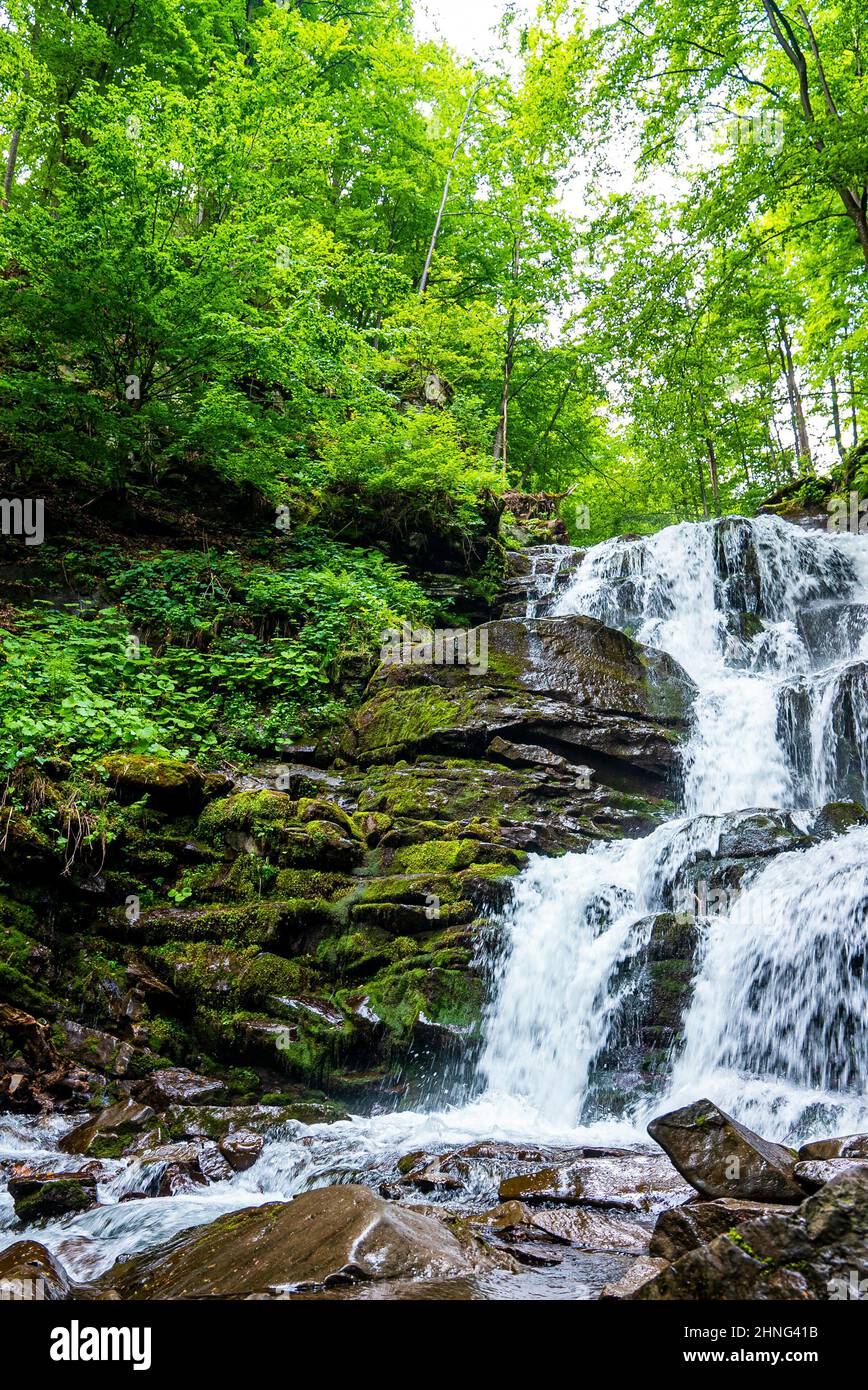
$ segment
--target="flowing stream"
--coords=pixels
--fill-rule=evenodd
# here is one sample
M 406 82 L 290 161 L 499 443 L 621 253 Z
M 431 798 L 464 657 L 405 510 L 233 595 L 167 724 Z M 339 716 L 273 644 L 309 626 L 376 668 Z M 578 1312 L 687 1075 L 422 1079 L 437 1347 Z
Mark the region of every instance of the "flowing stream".
M 575 1143 L 587 1138 L 641 1143 L 649 1115 L 707 1095 L 771 1139 L 813 1137 L 868 1128 L 868 1105 L 860 1083 L 868 1065 L 868 996 L 864 976 L 868 891 L 868 829 L 857 825 L 838 836 L 766 857 L 710 914 L 699 915 L 698 971 L 680 1042 L 657 1086 L 608 1106 L 594 1071 L 636 978 L 628 968 L 647 945 L 654 914 L 670 909 L 686 865 L 717 850 L 734 813 L 760 808 L 789 812 L 797 839 L 824 803 L 868 796 L 868 538 L 802 531 L 773 518 L 676 525 L 639 542 L 609 541 L 589 551 L 568 587 L 557 590 L 550 566 L 528 611 L 590 615 L 674 656 L 698 688 L 691 733 L 684 748 L 681 813 L 644 838 L 608 843 L 550 860 L 536 855 L 520 877 L 503 925 L 504 946 L 494 966 L 484 1045 L 470 1096 L 423 1111 L 382 1114 L 327 1126 L 290 1126 L 271 1136 L 253 1169 L 192 1196 L 120 1203 L 142 1176 L 122 1162 L 102 1196 L 109 1204 L 40 1233 L 77 1277 L 93 1276 L 115 1260 L 230 1209 L 356 1176 L 375 1185 L 392 1172 L 396 1157 L 417 1148 L 455 1145 L 478 1137 Z M 52 1129 L 21 1119 L 0 1127 L 0 1156 L 51 1156 Z M 0 1196 L 0 1244 L 12 1239 L 11 1201 Z
M 568 1126 L 588 1118 L 591 1071 L 618 1010 L 617 969 L 647 943 L 649 915 L 669 908 L 681 869 L 699 852 L 715 853 L 729 813 L 759 808 L 785 809 L 806 830 L 814 808 L 839 797 L 865 798 L 868 739 L 868 541 L 805 531 L 770 518 L 749 521 L 675 526 L 637 543 L 608 542 L 592 550 L 554 612 L 589 614 L 673 655 L 691 675 L 698 687 L 693 729 L 684 754 L 684 814 L 646 837 L 555 860 L 536 859 L 519 884 L 509 923 L 509 942 L 492 1008 L 481 1069 L 492 1094 L 525 1098 L 550 1123 Z M 651 1112 L 708 1095 L 771 1138 L 864 1128 L 868 1110 L 860 1081 L 868 1061 L 868 997 L 863 974 L 868 906 L 868 829 L 855 828 L 835 840 L 774 857 L 703 922 L 702 963 L 667 1093 L 654 1095 Z M 650 1109 L 640 1099 L 627 1120 L 643 1128 Z

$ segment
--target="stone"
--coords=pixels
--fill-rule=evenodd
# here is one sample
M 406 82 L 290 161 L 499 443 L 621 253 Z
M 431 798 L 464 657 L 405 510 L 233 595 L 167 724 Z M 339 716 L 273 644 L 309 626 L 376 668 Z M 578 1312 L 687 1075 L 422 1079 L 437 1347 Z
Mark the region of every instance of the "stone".
M 97 766 L 107 777 L 121 800 L 139 800 L 145 795 L 154 807 L 175 812 L 198 808 L 203 798 L 208 779 L 192 764 L 170 759 L 120 753 L 103 757 Z
M 425 752 L 476 757 L 498 737 L 515 744 L 558 745 L 560 753 L 595 769 L 600 759 L 612 759 L 634 769 L 640 778 L 667 779 L 675 768 L 677 740 L 686 730 L 695 686 L 671 657 L 633 642 L 631 638 L 586 616 L 491 622 L 479 630 L 488 640 L 486 668 L 470 674 L 459 665 L 383 665 L 370 683 L 371 698 L 357 713 L 344 751 L 362 765 L 387 762 Z M 469 645 L 478 638 L 476 630 L 470 634 Z
M 773 1301 L 844 1300 L 864 1298 L 864 1290 L 868 1285 L 868 1170 L 856 1169 L 836 1177 L 789 1215 L 775 1214 L 746 1222 L 683 1256 L 642 1286 L 632 1296 L 640 1300 L 696 1299 Z
M 797 1156 L 800 1163 L 816 1160 L 828 1160 L 840 1158 L 868 1159 L 868 1134 L 852 1134 L 807 1143 L 800 1148 Z
M 174 1238 L 171 1242 L 115 1266 L 105 1275 L 104 1284 L 130 1299 L 241 1298 L 372 1280 L 457 1277 L 493 1267 L 493 1258 L 472 1237 L 461 1243 L 438 1219 L 383 1200 L 369 1189 L 354 1184 L 307 1191 L 289 1203 L 272 1203 L 231 1213 L 204 1227 L 198 1227 Z
M 843 833 L 854 825 L 868 825 L 868 811 L 858 802 L 834 802 L 826 805 L 818 812 L 810 827 L 810 833 L 813 839 L 831 839 Z M 868 621 L 868 608 L 864 616 Z
M 226 1089 L 223 1083 L 218 1080 L 199 1075 L 185 1068 L 175 1067 L 154 1071 L 138 1089 L 138 1099 L 157 1110 L 163 1110 L 172 1105 L 185 1105 L 214 1104 L 225 1098 Z
M 812 1160 L 796 1163 L 794 1170 L 795 1176 L 806 1192 L 814 1192 L 840 1174 L 856 1168 L 868 1168 L 868 1159 L 863 1160 L 837 1157 L 825 1160 Z
M 62 1152 L 70 1154 L 92 1154 L 99 1157 L 117 1157 L 137 1132 L 155 1118 L 153 1109 L 129 1098 L 104 1109 L 91 1119 L 73 1129 L 60 1139 L 58 1147 Z
M 58 1026 L 63 1035 L 62 1049 L 65 1054 L 106 1074 L 121 1077 L 126 1076 L 135 1050 L 131 1044 L 103 1031 L 87 1027 L 70 1020 L 62 1020 Z
M 44 1247 L 35 1241 L 18 1241 L 0 1252 L 0 1298 L 15 1300 L 33 1300 L 62 1301 L 72 1297 L 71 1284 L 59 1261 Z
M 592 1251 L 640 1254 L 647 1252 L 649 1232 L 638 1224 L 625 1222 L 600 1211 L 573 1207 L 532 1207 L 515 1200 L 502 1203 L 490 1211 L 474 1218 L 502 1236 L 508 1237 L 512 1234 L 524 1239 L 530 1235 L 537 1238 Z
M 548 1167 L 504 1179 L 499 1186 L 500 1201 L 518 1200 L 532 1204 L 549 1202 L 598 1207 L 614 1207 L 626 1210 L 651 1210 L 662 1196 L 671 1201 L 673 1194 L 686 1196 L 689 1191 L 669 1161 L 661 1156 L 633 1153 L 624 1158 L 605 1158 L 583 1159 L 558 1167 Z
M 650 1254 L 670 1262 L 745 1221 L 769 1214 L 792 1214 L 795 1208 L 787 1205 L 755 1202 L 732 1198 L 722 1198 L 707 1202 L 694 1199 L 665 1211 L 658 1216 L 649 1247 Z
M 157 1169 L 156 1180 L 146 1185 L 155 1189 L 160 1196 L 173 1195 L 192 1190 L 206 1183 L 226 1181 L 233 1176 L 233 1170 L 215 1142 L 209 1138 L 154 1146 L 135 1154 L 144 1170 Z
M 89 1209 L 97 1205 L 97 1173 L 92 1170 L 29 1170 L 23 1165 L 17 1165 L 8 1181 L 8 1190 L 13 1199 L 15 1213 L 19 1220 L 26 1222 L 55 1218 Z
M 664 1259 L 647 1255 L 633 1260 L 627 1272 L 619 1281 L 604 1285 L 599 1295 L 600 1300 L 616 1299 L 630 1299 L 636 1296 L 642 1287 L 667 1268 L 667 1263 Z
M 250 1130 L 240 1129 L 230 1133 L 220 1141 L 219 1150 L 233 1171 L 238 1172 L 246 1171 L 255 1164 L 264 1146 L 264 1137 Z
M 764 1140 L 723 1112 L 709 1100 L 705 1099 L 657 1118 L 648 1125 L 648 1133 L 667 1153 L 678 1170 L 697 1191 L 708 1198 L 735 1197 L 761 1202 L 796 1203 L 804 1201 L 804 1192 L 794 1175 L 795 1153 L 781 1145 Z

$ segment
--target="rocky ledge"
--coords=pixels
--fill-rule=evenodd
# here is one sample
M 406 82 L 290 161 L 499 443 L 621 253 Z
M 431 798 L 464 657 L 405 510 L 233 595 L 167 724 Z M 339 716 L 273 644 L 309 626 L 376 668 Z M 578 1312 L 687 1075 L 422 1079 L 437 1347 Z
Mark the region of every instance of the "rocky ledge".
M 128 1099 L 150 1075 L 179 1065 L 216 1079 L 225 1101 L 308 1105 L 329 1096 L 358 1108 L 412 1089 L 418 1080 L 472 1058 L 484 1001 L 482 970 L 491 924 L 529 852 L 550 854 L 651 829 L 671 809 L 676 791 L 676 747 L 688 724 L 694 688 L 675 662 L 590 619 L 541 617 L 527 622 L 496 620 L 470 636 L 470 648 L 486 652 L 480 669 L 454 664 L 447 649 L 440 664 L 384 664 L 372 679 L 366 701 L 330 746 L 288 748 L 267 766 L 224 775 L 157 758 L 117 754 L 101 764 L 102 832 L 76 825 L 76 793 L 64 764 L 22 774 L 4 818 L 0 874 L 0 1106 L 19 1111 L 104 1105 Z M 44 830 L 46 807 L 70 827 L 66 844 Z

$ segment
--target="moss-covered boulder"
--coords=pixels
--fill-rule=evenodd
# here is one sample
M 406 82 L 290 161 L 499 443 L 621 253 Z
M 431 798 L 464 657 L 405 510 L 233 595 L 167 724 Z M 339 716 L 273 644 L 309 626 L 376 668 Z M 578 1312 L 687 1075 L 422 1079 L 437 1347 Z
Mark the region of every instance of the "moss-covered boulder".
M 205 774 L 193 764 L 176 760 L 122 753 L 103 757 L 97 765 L 97 771 L 102 772 L 121 801 L 138 800 L 145 796 L 153 807 L 176 812 L 198 808 L 207 794 L 213 795 L 227 786 L 226 779 Z
M 570 617 L 494 622 L 482 629 L 487 641 L 487 658 L 473 671 L 459 664 L 383 665 L 370 685 L 371 698 L 358 713 L 344 749 L 363 764 L 392 761 L 425 752 L 480 757 L 495 737 L 502 737 L 530 744 L 555 744 L 575 761 L 597 766 L 603 758 L 664 779 L 673 767 L 675 745 L 687 725 L 694 689 L 688 677 L 669 656 L 633 642 L 629 637 L 588 617 Z

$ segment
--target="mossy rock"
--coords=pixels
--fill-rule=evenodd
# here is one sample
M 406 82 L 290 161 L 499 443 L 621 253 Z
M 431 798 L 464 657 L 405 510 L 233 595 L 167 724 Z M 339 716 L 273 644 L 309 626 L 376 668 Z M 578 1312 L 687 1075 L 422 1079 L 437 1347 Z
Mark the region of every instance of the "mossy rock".
M 484 988 L 480 978 L 461 971 L 451 971 L 398 962 L 384 971 L 366 986 L 371 1007 L 396 1041 L 409 1039 L 421 1019 L 430 1024 L 454 1031 L 456 1035 L 473 1032 L 480 1024 L 484 1002 Z
M 389 867 L 392 872 L 415 874 L 449 874 L 478 865 L 497 864 L 507 867 L 520 868 L 526 861 L 526 854 L 503 845 L 482 843 L 474 839 L 464 838 L 456 840 L 435 840 L 398 849 L 393 855 Z
M 283 898 L 334 903 L 352 894 L 357 889 L 357 880 L 339 873 L 312 869 L 282 869 L 278 872 L 275 884 L 275 891 Z
M 853 826 L 868 824 L 868 811 L 858 802 L 841 802 L 827 803 L 819 812 L 810 828 L 811 837 L 822 839 L 833 838 L 844 833 Z
M 15 1215 L 21 1222 L 28 1223 L 44 1220 L 50 1220 L 87 1210 L 97 1205 L 93 1185 L 86 1185 L 72 1178 L 43 1182 L 35 1192 L 16 1198 L 14 1203 Z
M 362 903 L 354 905 L 351 911 L 352 924 L 372 925 L 397 934 L 412 934 L 425 933 L 444 925 L 466 924 L 473 920 L 476 914 L 472 903 L 459 901 L 444 903 L 432 898 L 423 904 L 399 902 L 395 903 Z
M 43 939 L 45 934 L 38 925 L 35 913 L 30 909 L 7 898 L 0 898 L 0 999 L 25 1010 L 53 1016 L 56 1011 L 56 1002 L 52 986 L 53 958 Z
M 223 844 L 230 832 L 245 832 L 254 837 L 260 836 L 275 826 L 285 826 L 298 824 L 297 803 L 282 793 L 263 789 L 255 791 L 245 791 L 211 802 L 205 809 L 199 821 L 199 831 L 206 843 Z
M 302 798 L 298 803 L 297 819 L 302 823 L 313 822 L 323 822 L 335 824 L 351 836 L 355 833 L 353 823 L 350 815 L 334 802 L 319 798 Z
M 154 945 L 174 940 L 216 942 L 263 946 L 281 942 L 301 949 L 305 940 L 312 939 L 333 922 L 333 915 L 329 904 L 317 901 L 297 900 L 288 901 L 263 900 L 231 907 L 222 904 L 190 909 L 178 908 L 147 908 L 135 923 L 127 923 L 120 909 L 114 920 L 129 940 Z
M 119 753 L 104 757 L 96 764 L 97 770 L 105 774 L 121 800 L 137 800 L 145 796 L 152 806 L 174 811 L 194 808 L 201 804 L 208 789 L 225 784 L 220 780 L 208 779 L 194 764 L 168 759 Z

